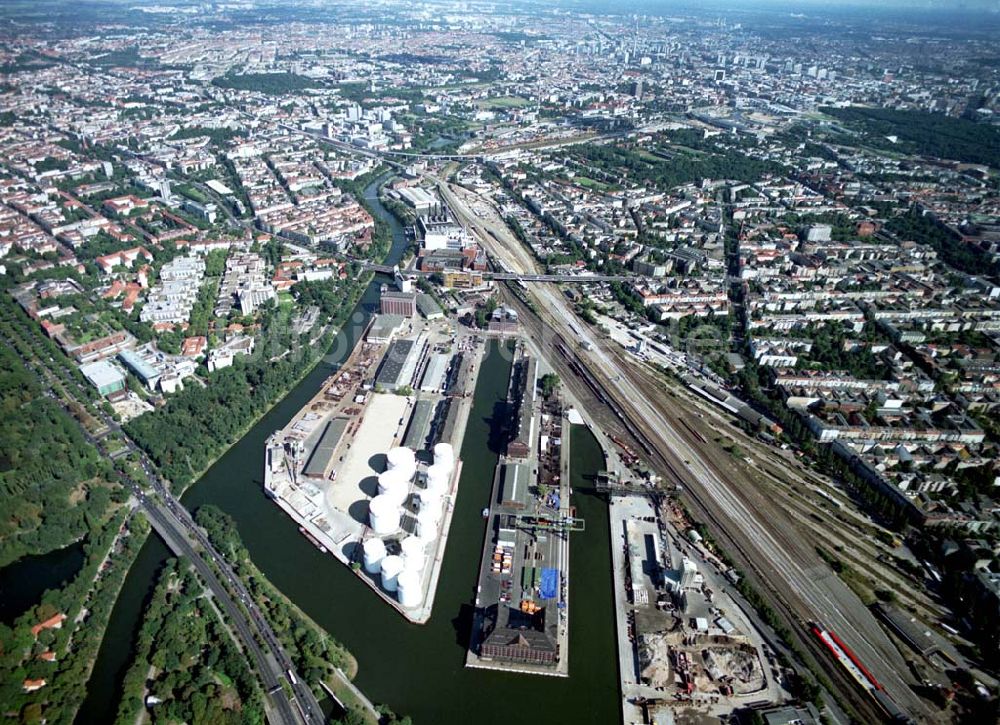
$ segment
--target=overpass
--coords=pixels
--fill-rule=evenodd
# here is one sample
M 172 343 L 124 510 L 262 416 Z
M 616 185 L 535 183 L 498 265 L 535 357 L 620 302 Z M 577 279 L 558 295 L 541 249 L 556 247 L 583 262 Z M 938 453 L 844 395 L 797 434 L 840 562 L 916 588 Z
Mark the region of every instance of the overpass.
M 589 283 L 616 282 L 635 282 L 644 279 L 636 275 L 604 275 L 596 274 L 580 275 L 558 274 L 527 274 L 506 272 L 486 271 L 482 272 L 484 279 L 499 281 L 584 284 Z M 401 270 L 397 267 L 369 262 L 361 259 L 348 259 L 359 265 L 362 270 L 393 276 L 397 274 L 403 274 L 407 276 L 430 277 L 434 272 L 409 269 Z

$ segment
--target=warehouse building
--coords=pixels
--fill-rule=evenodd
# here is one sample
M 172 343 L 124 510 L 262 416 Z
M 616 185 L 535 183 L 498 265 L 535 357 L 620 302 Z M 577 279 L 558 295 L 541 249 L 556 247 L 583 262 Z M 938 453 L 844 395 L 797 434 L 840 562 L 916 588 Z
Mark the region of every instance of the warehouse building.
M 431 295 L 424 293 L 418 293 L 416 300 L 416 306 L 421 315 L 428 320 L 433 320 L 440 319 L 444 317 L 443 311 L 436 301 Z
M 381 314 L 375 316 L 366 334 L 366 341 L 375 344 L 385 344 L 391 342 L 392 340 L 402 327 L 404 323 L 404 319 L 401 315 Z
M 443 392 L 446 384 L 446 379 L 449 367 L 451 356 L 445 353 L 436 353 L 431 356 L 421 379 L 420 387 L 421 391 L 431 393 Z
M 428 449 L 427 440 L 435 408 L 435 402 L 431 400 L 418 400 L 415 404 L 402 445 L 416 451 Z
M 437 197 L 434 193 L 419 187 L 404 187 L 396 191 L 400 198 L 407 204 L 412 207 L 418 215 L 423 216 L 434 215 L 440 213 L 441 206 Z
M 413 292 L 405 292 L 389 290 L 386 286 L 383 286 L 380 298 L 380 313 L 384 315 L 398 315 L 407 318 L 412 317 L 416 314 L 417 308 L 417 294 Z
M 343 437 L 349 422 L 347 418 L 338 416 L 328 421 L 319 439 L 313 449 L 303 471 L 303 475 L 307 477 L 322 479 L 327 477 L 332 466 L 336 449 Z
M 517 421 L 518 425 L 514 438 L 507 444 L 507 456 L 514 458 L 527 458 L 531 454 L 533 442 L 534 406 L 537 371 L 537 361 L 533 358 L 525 357 L 517 363 L 516 376 L 513 391 L 518 411 Z

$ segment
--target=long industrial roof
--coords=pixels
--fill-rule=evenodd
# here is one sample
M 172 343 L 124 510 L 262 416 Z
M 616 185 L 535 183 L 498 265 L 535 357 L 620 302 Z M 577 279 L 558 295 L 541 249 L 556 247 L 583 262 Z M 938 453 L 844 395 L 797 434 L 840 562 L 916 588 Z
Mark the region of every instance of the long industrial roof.
M 327 423 L 323 433 L 313 450 L 303 471 L 304 475 L 312 477 L 325 477 L 328 470 L 336 449 L 346 430 L 349 420 L 343 417 L 335 417 Z
M 433 392 L 442 390 L 444 386 L 446 376 L 451 358 L 450 354 L 442 353 L 435 353 L 430 357 L 421 381 L 421 389 L 427 391 Z
M 402 372 L 407 359 L 414 345 L 414 340 L 408 339 L 394 341 L 383 358 L 382 365 L 376 377 L 376 385 L 392 388 L 399 384 L 399 377 Z
M 426 439 L 430 422 L 434 412 L 435 402 L 431 400 L 418 400 L 414 406 L 403 444 L 406 447 L 416 450 L 426 449 Z

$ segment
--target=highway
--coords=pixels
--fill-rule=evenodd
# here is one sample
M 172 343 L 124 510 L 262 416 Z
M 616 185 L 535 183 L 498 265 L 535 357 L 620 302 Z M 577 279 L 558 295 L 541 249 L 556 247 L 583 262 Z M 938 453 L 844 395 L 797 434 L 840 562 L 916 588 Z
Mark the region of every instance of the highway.
M 105 432 L 98 438 L 81 425 L 82 432 L 91 444 L 114 463 L 121 453 L 111 456 L 104 441 L 110 433 L 117 434 L 129 453 L 135 454 L 152 488 L 153 495 L 116 465 L 120 481 L 129 488 L 153 527 L 175 553 L 189 560 L 224 611 L 242 642 L 244 649 L 251 657 L 272 706 L 270 716 L 277 725 L 319 725 L 326 720 L 311 689 L 294 672 L 293 663 L 242 582 L 225 559 L 213 546 L 187 510 L 170 492 L 165 482 L 156 474 L 152 463 L 145 454 L 124 432 L 116 421 L 98 407 L 94 411 L 105 427 Z M 34 372 L 48 396 L 60 401 L 52 386 L 52 371 L 35 367 Z M 76 388 L 78 395 L 71 395 L 78 404 L 87 398 L 81 385 L 64 365 L 67 377 Z M 27 323 L 18 315 L 12 319 L 30 345 L 34 333 L 27 329 Z M 289 699 L 281 680 L 288 682 L 294 696 Z M 224 584 L 209 564 L 209 558 L 221 574 Z M 238 597 L 244 609 L 239 607 L 230 591 Z M 60 364 L 50 357 L 51 365 Z M 259 644 L 257 633 L 265 646 Z
M 537 284 L 525 293 L 534 299 L 537 317 L 525 307 L 522 317 L 538 348 L 556 363 L 554 349 L 559 341 L 573 349 L 571 354 L 620 415 L 625 433 L 639 440 L 651 464 L 673 482 L 681 484 L 698 513 L 706 517 L 723 536 L 723 544 L 752 568 L 771 589 L 772 596 L 786 603 L 784 609 L 810 646 L 805 622 L 813 620 L 838 633 L 866 663 L 900 706 L 915 716 L 926 716 L 930 711 L 899 675 L 907 670 L 903 659 L 870 611 L 822 561 L 807 538 L 798 536 L 796 528 L 785 512 L 735 480 L 724 480 L 722 473 L 679 426 L 677 402 L 668 395 L 662 383 L 652 383 L 613 350 L 604 349 L 603 341 L 592 337 L 555 285 Z M 477 232 L 490 252 L 511 269 L 531 274 L 537 272 L 534 260 L 500 220 L 485 220 L 472 213 L 457 193 L 470 194 L 435 179 L 443 197 L 462 222 Z M 830 666 L 825 668 L 848 701 L 870 717 L 878 713 Z M 821 649 L 810 647 L 824 667 Z

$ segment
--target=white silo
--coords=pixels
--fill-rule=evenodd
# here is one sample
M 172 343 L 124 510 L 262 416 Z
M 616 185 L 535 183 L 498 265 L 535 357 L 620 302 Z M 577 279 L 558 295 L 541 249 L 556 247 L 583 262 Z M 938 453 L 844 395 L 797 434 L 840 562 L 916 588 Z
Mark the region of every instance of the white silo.
M 417 516 L 418 534 L 421 540 L 425 542 L 430 542 L 438 536 L 441 517 L 441 510 L 439 506 L 423 507 Z
M 400 446 L 392 449 L 387 453 L 387 468 L 391 470 L 399 468 L 405 471 L 414 469 L 416 464 L 415 455 L 413 450 L 409 448 Z
M 409 488 L 409 480 L 403 476 L 399 469 L 394 469 L 380 474 L 378 478 L 378 491 L 379 495 L 387 496 L 401 505 L 408 496 Z
M 447 443 L 439 443 L 434 446 L 433 452 L 434 456 L 434 465 L 443 465 L 450 474 L 454 466 L 455 460 L 454 450 L 451 444 Z
M 450 482 L 450 478 L 449 471 L 444 467 L 438 464 L 432 464 L 427 468 L 426 475 L 426 489 L 433 491 L 439 491 L 442 495 L 447 492 Z
M 421 578 L 418 573 L 410 570 L 406 570 L 399 574 L 395 584 L 397 593 L 398 600 L 403 607 L 408 608 L 413 608 L 419 605 L 422 600 L 421 587 Z
M 424 544 L 418 537 L 410 536 L 400 542 L 401 555 L 406 569 L 421 572 L 425 563 Z
M 368 573 L 375 574 L 380 571 L 380 564 L 386 554 L 386 548 L 382 539 L 378 538 L 370 538 L 364 542 L 362 546 L 363 550 L 364 568 Z
M 393 468 L 392 470 L 388 470 L 378 475 L 378 494 L 382 494 L 398 481 L 402 480 L 402 472 Z
M 381 579 L 382 587 L 387 591 L 391 592 L 396 591 L 397 585 L 397 578 L 404 569 L 404 563 L 402 557 L 395 555 L 388 555 L 382 559 L 380 568 L 381 570 Z
M 398 501 L 386 495 L 380 495 L 372 499 L 369 503 L 369 520 L 371 528 L 379 535 L 391 533 L 399 528 L 401 512 Z
M 426 509 L 435 509 L 440 510 L 443 493 L 442 491 L 433 489 L 421 489 L 417 491 L 420 502 L 420 511 L 422 512 Z

